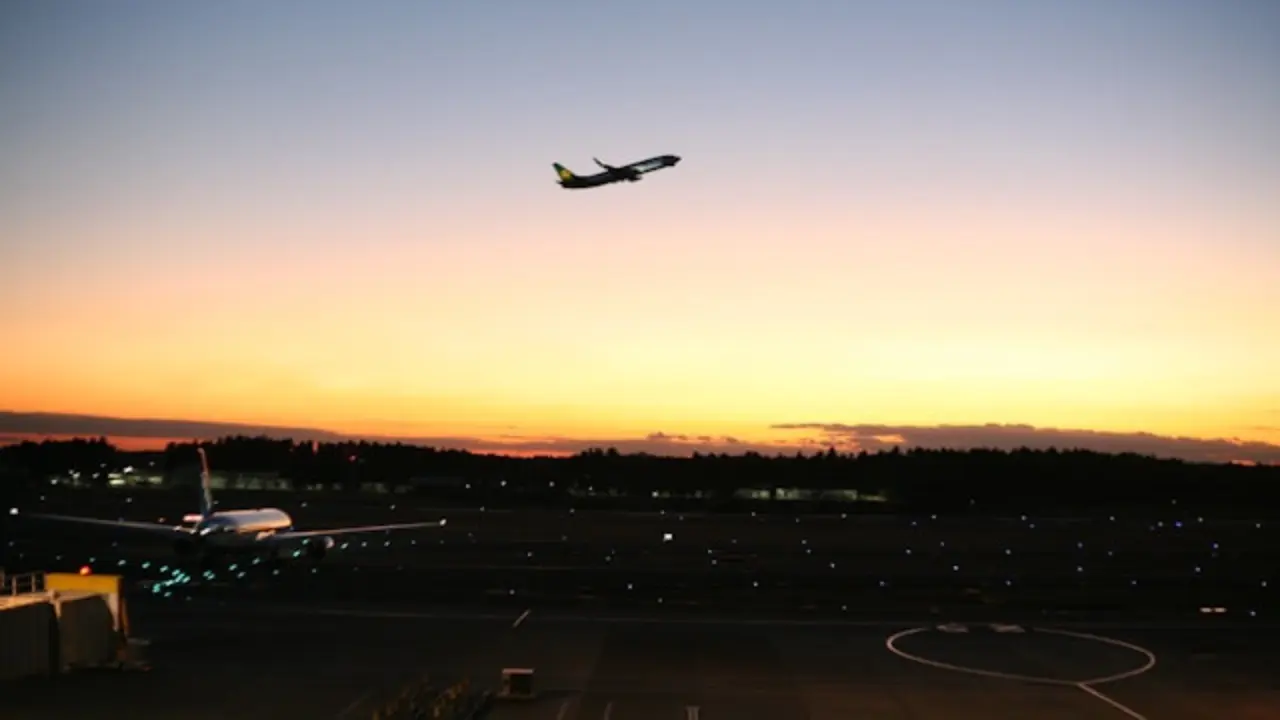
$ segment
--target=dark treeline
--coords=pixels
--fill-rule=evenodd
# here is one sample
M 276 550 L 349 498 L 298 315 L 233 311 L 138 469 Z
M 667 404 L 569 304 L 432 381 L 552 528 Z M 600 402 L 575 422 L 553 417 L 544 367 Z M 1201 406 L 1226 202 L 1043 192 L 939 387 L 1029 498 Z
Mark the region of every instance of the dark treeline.
M 1080 450 L 892 450 L 875 454 L 826 452 L 777 456 L 696 454 L 686 459 L 593 449 L 567 458 L 516 458 L 408 445 L 361 442 L 313 443 L 257 437 L 229 437 L 205 444 L 215 473 L 271 473 L 290 480 L 294 488 L 321 487 L 338 492 L 356 492 L 372 484 L 450 501 L 506 505 L 548 505 L 703 508 L 707 509 L 865 512 L 1072 513 L 1135 509 L 1256 516 L 1280 514 L 1280 467 L 1201 464 L 1129 454 L 1112 455 Z M 7 490 L 36 488 L 51 477 L 76 471 L 91 484 L 107 484 L 106 472 L 132 465 L 164 476 L 168 484 L 187 484 L 195 478 L 195 443 L 171 444 L 162 452 L 124 452 L 101 439 L 29 442 L 0 448 L 0 478 Z

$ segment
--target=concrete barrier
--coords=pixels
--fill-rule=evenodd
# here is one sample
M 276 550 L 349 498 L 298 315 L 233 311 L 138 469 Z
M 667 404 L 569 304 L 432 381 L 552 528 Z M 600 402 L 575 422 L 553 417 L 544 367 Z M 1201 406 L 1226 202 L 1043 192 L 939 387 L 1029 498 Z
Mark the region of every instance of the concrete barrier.
M 57 613 L 60 666 L 65 669 L 88 667 L 100 667 L 117 662 L 119 650 L 119 638 L 115 629 L 115 617 L 105 595 L 84 591 L 53 592 L 51 601 Z
M 119 589 L 119 576 L 85 576 L 51 573 L 31 573 L 26 575 L 31 581 L 19 586 L 17 577 L 5 579 L 5 593 L 0 598 L 0 679 L 4 679 L 53 674 L 75 668 L 113 666 L 120 662 L 123 651 L 122 639 L 127 636 L 127 616 Z
M 52 675 L 59 669 L 58 649 L 57 618 L 54 607 L 48 602 L 37 601 L 18 604 L 9 604 L 0 609 L 0 680 L 12 680 L 27 677 Z

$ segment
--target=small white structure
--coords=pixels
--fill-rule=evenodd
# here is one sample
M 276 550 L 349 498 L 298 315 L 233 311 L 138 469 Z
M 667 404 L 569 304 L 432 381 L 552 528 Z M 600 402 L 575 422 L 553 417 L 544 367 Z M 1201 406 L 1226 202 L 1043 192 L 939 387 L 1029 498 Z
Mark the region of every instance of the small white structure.
M 533 678 L 534 670 L 530 668 L 504 668 L 502 672 L 502 684 L 499 696 L 503 698 L 531 699 L 535 697 L 533 685 Z

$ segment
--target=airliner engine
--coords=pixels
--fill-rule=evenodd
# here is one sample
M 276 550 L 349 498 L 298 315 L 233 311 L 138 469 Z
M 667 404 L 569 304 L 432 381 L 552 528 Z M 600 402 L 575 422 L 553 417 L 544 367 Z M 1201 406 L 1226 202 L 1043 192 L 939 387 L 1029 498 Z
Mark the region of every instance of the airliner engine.
M 332 537 L 324 536 L 307 540 L 304 546 L 305 551 L 308 557 L 317 561 L 322 560 L 330 549 L 334 548 L 335 542 Z

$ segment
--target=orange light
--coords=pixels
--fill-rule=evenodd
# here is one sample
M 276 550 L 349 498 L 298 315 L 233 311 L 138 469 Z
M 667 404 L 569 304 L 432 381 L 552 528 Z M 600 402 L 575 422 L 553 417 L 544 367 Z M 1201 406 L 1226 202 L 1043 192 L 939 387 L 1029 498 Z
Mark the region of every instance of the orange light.
M 82 565 L 79 571 L 79 575 L 89 575 L 92 571 L 90 565 Z

